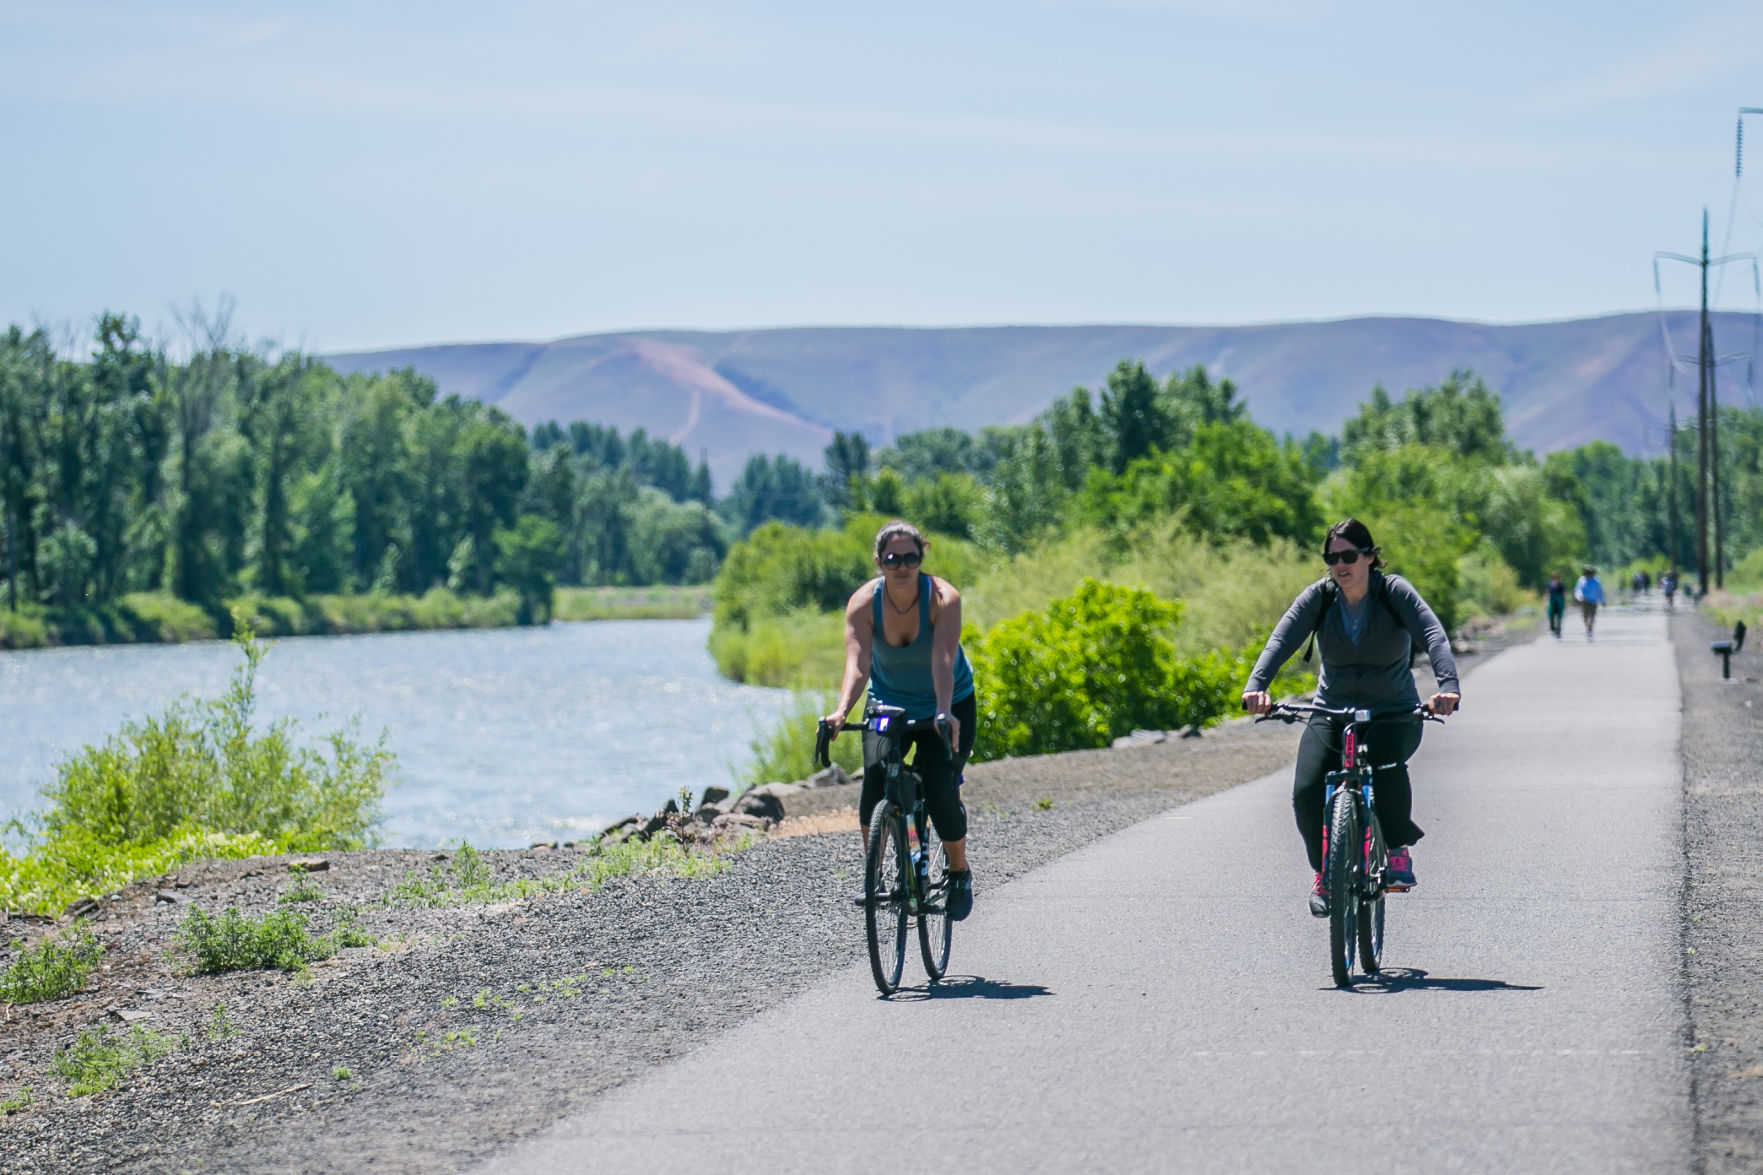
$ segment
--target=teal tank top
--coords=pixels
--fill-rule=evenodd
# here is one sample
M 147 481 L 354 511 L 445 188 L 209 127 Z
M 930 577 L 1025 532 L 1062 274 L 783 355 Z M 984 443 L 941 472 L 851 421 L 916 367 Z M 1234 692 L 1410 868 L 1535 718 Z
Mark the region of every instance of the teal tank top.
M 885 641 L 883 618 L 883 583 L 878 577 L 872 599 L 873 639 L 869 694 L 878 703 L 904 709 L 910 721 L 935 717 L 936 700 L 932 679 L 932 624 L 930 614 L 930 576 L 921 574 L 919 578 L 919 623 L 916 638 L 906 647 L 892 647 Z M 951 704 L 965 699 L 974 693 L 972 670 L 964 651 L 958 645 Z

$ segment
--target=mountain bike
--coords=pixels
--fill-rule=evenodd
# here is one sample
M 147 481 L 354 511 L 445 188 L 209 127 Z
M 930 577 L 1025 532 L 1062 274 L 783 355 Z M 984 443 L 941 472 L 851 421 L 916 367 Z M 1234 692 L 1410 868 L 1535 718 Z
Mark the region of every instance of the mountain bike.
M 859 724 L 847 724 L 842 730 L 868 731 L 879 738 L 886 783 L 884 799 L 871 816 L 866 851 L 863 901 L 870 966 L 875 984 L 884 997 L 898 990 L 904 966 L 909 923 L 915 921 L 922 960 L 927 974 L 934 983 L 946 974 L 954 924 L 947 914 L 948 860 L 940 840 L 931 835 L 920 773 L 903 759 L 911 736 L 933 729 L 949 743 L 949 726 L 933 719 L 908 720 L 903 709 L 872 704 Z M 815 757 L 818 766 L 830 766 L 830 740 L 837 734 L 822 720 L 818 727 Z
M 1278 720 L 1293 724 L 1319 714 L 1341 725 L 1343 768 L 1325 775 L 1323 846 L 1324 886 L 1329 906 L 1330 963 L 1335 986 L 1350 988 L 1355 960 L 1367 975 L 1380 971 L 1385 932 L 1385 896 L 1388 891 L 1387 848 L 1375 810 L 1374 775 L 1399 764 L 1371 764 L 1367 734 L 1372 725 L 1385 722 L 1444 721 L 1422 706 L 1379 709 L 1334 709 L 1303 703 L 1280 703 L 1256 721 Z

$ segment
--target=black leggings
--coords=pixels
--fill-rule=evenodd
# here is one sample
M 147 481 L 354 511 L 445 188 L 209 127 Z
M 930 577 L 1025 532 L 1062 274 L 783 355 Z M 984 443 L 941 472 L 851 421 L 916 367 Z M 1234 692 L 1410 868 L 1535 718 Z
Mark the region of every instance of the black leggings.
M 967 833 L 967 816 L 958 790 L 961 773 L 972 749 L 977 721 L 977 707 L 973 695 L 951 705 L 950 712 L 960 725 L 958 752 L 952 759 L 940 734 L 932 730 L 909 735 L 906 742 L 917 747 L 911 761 L 922 778 L 927 811 L 940 839 L 944 841 L 961 841 Z M 859 810 L 861 823 L 867 828 L 874 809 L 885 796 L 886 774 L 882 759 L 882 737 L 866 729 L 863 735 L 864 768 Z
M 1406 762 L 1420 746 L 1422 734 L 1421 724 L 1388 722 L 1371 725 L 1368 736 L 1371 762 L 1376 766 L 1395 764 L 1374 774 L 1375 811 L 1389 847 L 1413 845 L 1425 834 L 1411 819 L 1411 787 Z M 1298 750 L 1292 802 L 1296 821 L 1314 871 L 1321 871 L 1326 773 L 1341 769 L 1341 736 L 1335 721 L 1319 715 L 1309 719 Z

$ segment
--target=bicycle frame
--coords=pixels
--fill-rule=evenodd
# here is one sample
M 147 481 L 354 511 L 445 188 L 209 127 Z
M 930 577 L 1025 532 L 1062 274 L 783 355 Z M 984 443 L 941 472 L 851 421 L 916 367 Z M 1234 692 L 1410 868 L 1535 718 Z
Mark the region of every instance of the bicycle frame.
M 934 729 L 948 741 L 949 730 L 934 719 L 909 720 L 903 708 L 875 705 L 867 709 L 861 724 L 844 726 L 842 730 L 868 731 L 882 740 L 881 757 L 885 772 L 884 798 L 873 818 L 896 820 L 901 842 L 907 846 L 910 867 L 904 879 L 909 914 L 941 911 L 927 906 L 929 857 L 923 834 L 928 825 L 919 772 L 904 763 L 906 737 Z M 817 735 L 816 763 L 830 765 L 830 741 L 834 735 L 823 721 Z

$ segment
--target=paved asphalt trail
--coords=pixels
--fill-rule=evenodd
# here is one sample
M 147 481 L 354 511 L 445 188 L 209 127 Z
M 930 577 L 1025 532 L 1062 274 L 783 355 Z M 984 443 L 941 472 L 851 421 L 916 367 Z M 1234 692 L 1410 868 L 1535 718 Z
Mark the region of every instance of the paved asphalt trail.
M 1325 926 L 1303 908 L 1308 879 L 1290 817 L 1287 772 L 1169 811 L 993 891 L 982 885 L 975 916 L 957 929 L 950 983 L 878 1000 L 865 967 L 845 969 L 713 1043 L 614 1092 L 487 1165 L 485 1172 L 688 1171 L 873 1171 L 895 1163 L 955 1171 L 1332 1171 L 1669 1172 L 1691 1167 L 1678 914 L 1682 875 L 1678 683 L 1662 615 L 1616 609 L 1602 617 L 1596 644 L 1575 633 L 1511 649 L 1479 668 L 1466 683 L 1467 708 L 1447 728 L 1431 727 L 1415 764 L 1417 821 L 1432 832 L 1415 852 L 1420 889 L 1390 901 L 1386 976 L 1342 993 L 1329 984 Z

